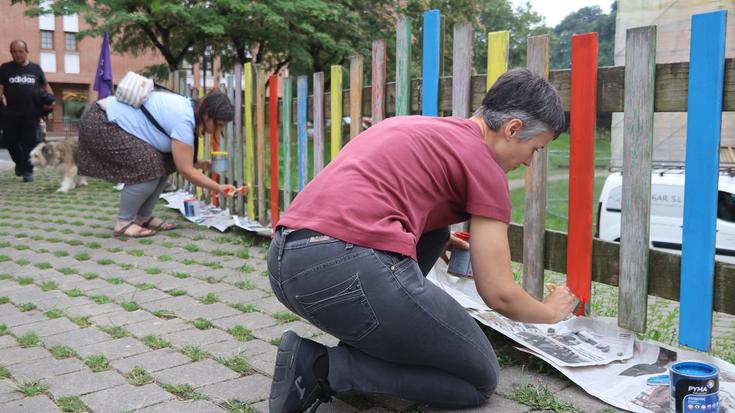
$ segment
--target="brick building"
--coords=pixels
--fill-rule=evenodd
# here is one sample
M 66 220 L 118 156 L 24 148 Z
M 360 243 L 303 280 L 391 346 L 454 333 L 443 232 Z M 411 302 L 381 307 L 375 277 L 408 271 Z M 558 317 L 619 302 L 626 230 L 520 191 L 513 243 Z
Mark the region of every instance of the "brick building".
M 76 34 L 85 28 L 85 22 L 77 15 L 58 17 L 50 16 L 30 17 L 24 16 L 25 5 L 11 5 L 9 1 L 2 1 L 0 5 L 0 64 L 12 60 L 9 48 L 10 42 L 16 39 L 24 40 L 28 44 L 30 61 L 41 65 L 57 99 L 54 111 L 49 117 L 48 132 L 55 135 L 75 133 L 77 121 L 83 107 L 88 101 L 96 99 L 98 93 L 92 89 L 94 83 L 102 37 L 76 39 Z M 148 65 L 164 62 L 163 58 L 156 54 L 141 56 L 132 56 L 118 55 L 112 52 L 111 61 L 115 84 L 128 71 L 140 71 Z

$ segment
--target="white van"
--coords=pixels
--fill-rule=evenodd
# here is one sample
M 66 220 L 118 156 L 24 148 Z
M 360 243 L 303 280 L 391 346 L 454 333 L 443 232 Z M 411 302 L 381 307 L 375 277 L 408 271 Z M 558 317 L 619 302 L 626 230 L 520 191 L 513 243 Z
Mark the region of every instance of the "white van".
M 680 169 L 653 169 L 651 185 L 651 204 L 650 237 L 652 247 L 676 250 L 681 250 L 682 237 L 685 170 Z M 716 249 L 717 259 L 732 262 L 734 258 L 723 257 L 735 257 L 735 177 L 723 172 L 719 175 L 718 191 Z M 621 229 L 622 172 L 614 172 L 607 177 L 601 193 L 598 207 L 597 236 L 602 239 L 619 242 Z

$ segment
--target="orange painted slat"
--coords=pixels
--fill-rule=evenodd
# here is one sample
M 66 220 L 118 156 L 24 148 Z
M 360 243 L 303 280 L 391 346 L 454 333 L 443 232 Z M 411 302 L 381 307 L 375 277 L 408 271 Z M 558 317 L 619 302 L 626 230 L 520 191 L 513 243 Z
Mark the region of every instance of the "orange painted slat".
M 571 88 L 570 101 L 570 177 L 569 182 L 567 268 L 567 285 L 583 303 L 578 313 L 583 315 L 588 307 L 591 289 L 591 271 L 594 165 L 594 141 L 596 110 L 597 57 L 598 51 L 597 32 L 572 36 Z
M 270 198 L 272 222 L 271 220 L 272 229 L 276 227 L 279 217 L 279 195 L 278 191 L 279 187 L 279 153 L 278 130 L 278 77 L 272 74 L 269 78 L 269 102 L 270 116 L 269 120 L 270 140 L 270 173 L 271 177 Z

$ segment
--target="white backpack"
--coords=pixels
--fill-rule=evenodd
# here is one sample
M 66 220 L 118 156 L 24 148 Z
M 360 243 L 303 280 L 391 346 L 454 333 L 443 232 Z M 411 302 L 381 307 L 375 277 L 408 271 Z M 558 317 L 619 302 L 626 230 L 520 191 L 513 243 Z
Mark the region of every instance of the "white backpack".
M 132 106 L 138 109 L 143 104 L 153 90 L 154 88 L 154 81 L 131 71 L 129 71 L 118 84 L 116 90 L 115 95 L 118 101 Z

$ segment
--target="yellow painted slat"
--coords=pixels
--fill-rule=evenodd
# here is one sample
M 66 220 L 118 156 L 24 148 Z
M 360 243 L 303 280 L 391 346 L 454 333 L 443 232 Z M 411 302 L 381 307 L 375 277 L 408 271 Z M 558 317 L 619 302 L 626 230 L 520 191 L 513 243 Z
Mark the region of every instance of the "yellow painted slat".
M 499 77 L 508 70 L 509 46 L 509 31 L 488 32 L 488 38 L 487 81 L 486 88 L 488 91 Z

